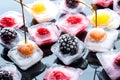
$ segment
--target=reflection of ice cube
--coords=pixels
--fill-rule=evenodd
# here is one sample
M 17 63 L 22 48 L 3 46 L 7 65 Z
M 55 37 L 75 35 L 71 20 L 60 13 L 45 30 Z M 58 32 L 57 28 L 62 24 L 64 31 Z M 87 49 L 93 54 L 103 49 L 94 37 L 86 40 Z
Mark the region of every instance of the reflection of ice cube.
M 117 80 L 118 77 L 120 77 L 120 67 L 114 64 L 114 60 L 118 53 L 119 55 L 120 51 L 118 50 L 114 51 L 110 52 L 111 51 L 102 53 L 97 53 L 97 56 L 104 69 L 108 75 L 111 79 L 112 80 Z
M 16 64 L 23 70 L 25 70 L 29 68 L 33 65 L 41 60 L 43 56 L 43 53 L 41 49 L 34 43 L 36 47 L 36 49 L 33 54 L 29 57 L 20 56 L 22 55 L 18 52 L 17 47 L 15 47 L 11 49 L 10 50 L 8 53 L 8 57 Z
M 60 50 L 59 48 L 60 44 L 58 42 L 53 45 L 51 49 L 51 50 L 63 63 L 67 65 L 71 64 L 72 62 L 80 58 L 86 53 L 89 51 L 85 48 L 85 46 L 82 41 L 78 40 L 78 52 L 77 53 L 73 55 L 67 54 L 63 54 Z
M 16 66 L 15 66 L 12 64 L 4 64 L 6 65 L 2 65 L 0 66 L 0 70 L 4 70 L 10 72 L 11 76 L 12 74 L 13 80 L 21 80 L 22 76 L 20 72 L 17 70 Z
M 17 29 L 16 32 L 17 32 L 17 36 L 14 40 L 7 44 L 5 44 L 0 38 L 0 44 L 6 48 L 10 49 L 16 46 L 17 43 L 24 38 L 24 34 L 22 33 L 23 31 L 19 29 Z
M 85 39 L 85 43 L 87 48 L 92 51 L 103 52 L 108 51 L 113 49 L 114 45 L 114 43 L 117 39 L 118 35 L 118 31 L 117 30 L 109 29 L 104 29 L 106 33 L 107 36 L 106 37 L 103 41 L 98 41 L 100 42 L 93 41 L 88 37 L 89 33 L 89 31 Z
M 61 77 L 58 79 L 62 80 L 80 80 L 80 76 L 82 75 L 82 70 L 77 68 L 67 67 L 69 66 L 55 65 L 55 64 L 51 66 L 46 72 L 45 77 L 44 75 L 44 80 L 51 80 L 51 78 L 57 78 L 55 76 L 59 75 Z M 56 73 L 57 74 L 54 73 L 55 71 Z M 62 74 L 59 74 L 60 73 Z M 54 75 L 54 76 L 53 77 L 53 75 Z M 63 77 L 64 76 L 66 77 Z M 66 78 L 67 78 L 68 79 L 66 79 Z

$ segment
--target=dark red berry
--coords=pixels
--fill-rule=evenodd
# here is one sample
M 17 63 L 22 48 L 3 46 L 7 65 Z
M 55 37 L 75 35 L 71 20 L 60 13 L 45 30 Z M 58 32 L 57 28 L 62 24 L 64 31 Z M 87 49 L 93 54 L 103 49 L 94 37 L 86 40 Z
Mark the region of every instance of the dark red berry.
M 3 17 L 0 21 L 0 26 L 3 27 L 13 27 L 11 26 L 15 25 L 15 21 L 14 18 L 7 17 Z
M 78 0 L 65 0 L 66 6 L 70 8 L 76 8 L 79 4 Z
M 67 18 L 67 22 L 72 24 L 76 24 L 81 22 L 81 18 L 80 18 L 76 16 L 71 16 Z
M 120 54 L 118 54 L 114 61 L 115 64 L 119 66 L 120 66 Z

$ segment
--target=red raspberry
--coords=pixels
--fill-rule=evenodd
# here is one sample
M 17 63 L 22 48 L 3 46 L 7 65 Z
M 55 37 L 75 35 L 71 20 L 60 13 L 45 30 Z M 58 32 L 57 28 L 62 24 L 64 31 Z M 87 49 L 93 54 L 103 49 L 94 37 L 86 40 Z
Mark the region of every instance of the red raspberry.
M 119 66 L 120 66 L 120 54 L 118 54 L 114 61 L 115 64 Z
M 69 18 L 68 16 L 67 22 L 72 24 L 76 24 L 81 22 L 81 18 L 80 18 L 76 16 L 70 16 Z
M 53 71 L 51 75 L 50 76 L 50 80 L 70 80 L 70 78 L 63 73 L 59 71 Z
M 15 21 L 14 18 L 6 17 L 5 17 L 1 19 L 0 22 L 0 26 L 3 27 L 13 27 L 11 26 L 15 25 Z
M 49 35 L 50 33 L 51 32 L 47 29 L 42 27 L 39 27 L 37 30 L 38 34 L 41 35 Z

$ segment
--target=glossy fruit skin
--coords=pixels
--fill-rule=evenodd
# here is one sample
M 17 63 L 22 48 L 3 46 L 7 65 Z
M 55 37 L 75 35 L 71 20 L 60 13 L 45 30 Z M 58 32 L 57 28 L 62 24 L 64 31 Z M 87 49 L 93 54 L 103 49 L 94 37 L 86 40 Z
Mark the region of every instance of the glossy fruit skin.
M 77 7 L 79 4 L 80 3 L 76 0 L 65 0 L 65 3 L 67 7 L 72 8 L 72 9 Z
M 13 80 L 13 78 L 9 72 L 8 71 L 0 70 L 0 80 Z
M 5 27 L 13 27 L 11 26 L 15 25 L 15 21 L 14 18 L 7 17 L 3 17 L 0 21 L 0 27 L 4 28 Z
M 45 28 L 41 28 L 41 27 L 37 29 L 38 34 L 43 36 L 44 35 L 49 35 L 50 33 L 51 32 L 47 29 Z
M 76 24 L 81 22 L 81 18 L 80 18 L 76 16 L 70 16 L 69 18 L 68 16 L 67 22 L 72 24 Z
M 38 14 L 45 11 L 46 9 L 46 8 L 43 2 L 39 2 L 35 4 L 34 3 L 32 7 L 33 13 L 34 11 L 37 15 Z
M 48 80 L 69 80 L 71 79 L 62 72 L 60 71 L 53 71 L 50 76 L 50 79 Z
M 114 61 L 115 64 L 119 66 L 120 66 L 120 54 L 118 54 Z
M 29 57 L 33 54 L 35 50 L 35 46 L 31 41 L 27 40 L 26 44 L 25 41 L 20 41 L 17 46 L 18 46 L 17 49 L 21 55 L 25 57 Z
M 64 54 L 68 54 L 73 55 L 77 53 L 78 49 L 78 44 L 77 46 L 78 42 L 77 40 L 73 35 L 69 34 L 65 34 L 61 36 L 60 37 L 58 41 L 60 44 L 59 49 L 60 47 L 60 51 Z
M 14 29 L 4 28 L 0 31 L 0 37 L 2 41 L 6 44 L 8 44 L 12 41 L 17 37 L 17 33 Z

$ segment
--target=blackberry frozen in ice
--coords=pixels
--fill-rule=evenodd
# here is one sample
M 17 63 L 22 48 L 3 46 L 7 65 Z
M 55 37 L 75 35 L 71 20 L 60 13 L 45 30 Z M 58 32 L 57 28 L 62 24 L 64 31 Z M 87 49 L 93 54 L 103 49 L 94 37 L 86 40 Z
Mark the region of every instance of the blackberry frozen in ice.
M 18 70 L 15 65 L 9 63 L 7 64 L 0 65 L 0 80 L 21 80 L 22 76 L 21 74 Z
M 2 28 L 0 31 L 0 45 L 1 43 L 3 47 L 9 49 L 10 49 L 15 46 L 16 46 L 16 45 L 19 41 L 19 40 L 23 39 L 23 35 L 22 30 L 13 28 Z
M 11 75 L 9 72 L 4 70 L 0 70 L 0 80 L 13 80 L 12 76 Z
M 60 45 L 59 48 L 60 46 L 60 52 L 61 50 L 63 54 L 69 54 L 73 55 L 77 53 L 78 49 L 78 42 L 76 38 L 72 35 L 68 34 L 70 35 L 65 34 L 67 35 L 62 35 L 59 39 L 58 41 Z
M 78 38 L 71 34 L 65 34 L 61 35 L 57 42 L 52 46 L 51 51 L 66 65 L 72 64 L 71 63 L 80 58 L 84 55 L 83 54 L 87 53 L 87 50 L 83 42 L 78 39 Z
M 4 28 L 0 31 L 0 36 L 2 41 L 6 44 L 8 44 L 12 41 L 17 37 L 17 33 L 14 29 Z

